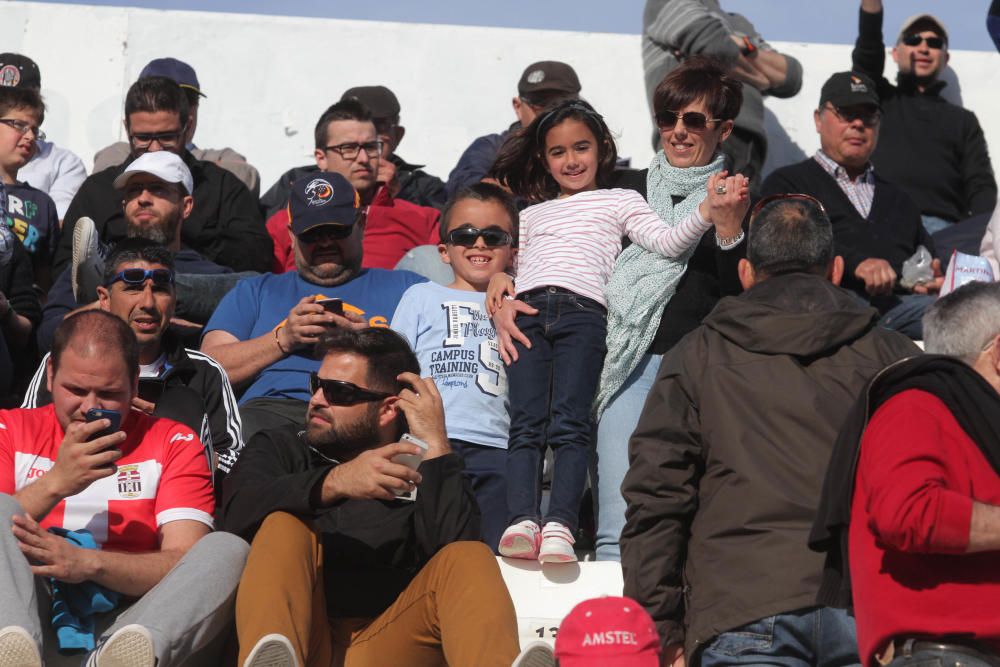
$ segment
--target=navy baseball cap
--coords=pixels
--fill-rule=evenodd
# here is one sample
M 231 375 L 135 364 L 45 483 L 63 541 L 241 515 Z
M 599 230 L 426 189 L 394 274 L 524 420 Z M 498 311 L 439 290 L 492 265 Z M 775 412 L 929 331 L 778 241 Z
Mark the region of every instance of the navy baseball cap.
M 868 76 L 859 72 L 850 71 L 835 73 L 823 84 L 819 104 L 821 108 L 829 101 L 834 107 L 847 107 L 869 105 L 880 109 L 880 99 L 874 82 Z
M 0 86 L 25 88 L 40 89 L 40 71 L 36 63 L 25 55 L 14 53 L 0 53 Z
M 296 180 L 292 185 L 288 208 L 292 233 L 298 236 L 318 226 L 333 225 L 344 227 L 352 227 L 355 223 L 361 206 L 360 197 L 347 179 L 340 174 L 329 172 L 314 172 Z
M 190 89 L 202 97 L 207 97 L 201 90 L 195 70 L 188 64 L 170 57 L 151 60 L 140 73 L 139 78 L 158 76 L 174 80 L 180 87 Z

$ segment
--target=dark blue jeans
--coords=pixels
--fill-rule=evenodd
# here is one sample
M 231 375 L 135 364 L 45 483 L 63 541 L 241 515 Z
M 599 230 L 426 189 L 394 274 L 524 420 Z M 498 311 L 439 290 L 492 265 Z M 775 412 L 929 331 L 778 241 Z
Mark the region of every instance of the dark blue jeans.
M 823 607 L 816 607 L 767 617 L 720 634 L 701 652 L 700 667 L 718 667 L 768 665 L 772 667 L 860 667 L 856 639 L 855 623 L 845 610 Z
M 516 342 L 519 360 L 507 368 L 510 400 L 510 426 L 507 465 L 507 508 L 511 523 L 531 519 L 540 523 L 556 520 L 575 531 L 592 449 L 593 423 L 591 409 L 606 351 L 606 310 L 595 301 L 555 287 L 532 290 L 519 298 L 539 311 L 537 315 L 518 318 L 517 325 L 532 344 L 530 350 Z M 541 482 L 542 464 L 546 445 L 553 450 L 554 463 L 549 508 L 544 521 L 540 519 Z
M 481 513 L 481 535 L 484 542 L 496 553 L 500 538 L 507 525 L 506 496 L 506 472 L 507 450 L 451 439 L 452 450 L 461 456 L 464 464 L 464 477 L 469 480 Z

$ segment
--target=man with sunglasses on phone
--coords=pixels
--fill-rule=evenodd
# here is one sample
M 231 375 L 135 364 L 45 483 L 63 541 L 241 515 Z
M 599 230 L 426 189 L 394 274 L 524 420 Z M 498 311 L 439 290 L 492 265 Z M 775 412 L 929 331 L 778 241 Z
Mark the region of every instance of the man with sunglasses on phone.
M 204 330 L 201 349 L 221 363 L 234 385 L 243 391 L 240 406 L 246 442 L 259 430 L 303 422 L 309 398 L 308 375 L 320 366 L 312 354 L 318 339 L 332 327 L 388 326 L 402 294 L 412 285 L 426 280 L 415 273 L 363 267 L 363 240 L 367 226 L 360 195 L 342 174 L 322 171 L 310 174 L 294 182 L 288 207 L 288 228 L 297 270 L 243 279 L 222 299 Z
M 920 352 L 906 337 L 879 327 L 878 313 L 838 286 L 844 272 L 844 260 L 835 254 L 835 230 L 817 199 L 792 193 L 762 200 L 748 222 L 747 257 L 739 262 L 739 279 L 745 291 L 737 297 L 724 297 L 703 323 L 666 354 L 629 444 L 629 468 L 621 488 L 628 506 L 621 540 L 625 594 L 639 601 L 655 618 L 664 648 L 662 664 L 678 667 L 700 661 L 701 666 L 780 664 L 789 667 L 844 667 L 858 664 L 853 619 L 844 611 L 815 605 L 824 560 L 806 547 L 829 457 L 846 414 L 869 378 L 894 361 Z
M 939 78 L 949 61 L 948 34 L 941 20 L 930 14 L 918 14 L 907 19 L 902 25 L 891 55 L 899 68 L 894 86 L 884 77 L 885 47 L 883 40 L 883 0 L 861 0 L 858 41 L 853 52 L 853 69 L 875 79 L 882 104 L 882 131 L 872 162 L 881 175 L 904 190 L 917 204 L 929 233 L 949 232 L 941 237 L 942 243 L 976 255 L 988 217 L 996 205 L 997 187 L 984 134 L 974 113 L 947 101 L 940 94 L 946 83 Z M 960 229 L 953 224 L 967 221 Z
M 509 667 L 518 651 L 517 626 L 512 602 L 491 551 L 479 541 L 479 513 L 458 454 L 452 451 L 446 432 L 442 399 L 432 379 L 419 377 L 419 361 L 401 336 L 385 328 L 333 329 L 321 338 L 316 351 L 321 361 L 308 377 L 308 413 L 303 421 L 257 434 L 225 483 L 223 518 L 225 529 L 253 542 L 238 594 L 236 617 L 240 667 L 276 667 L 344 665 L 426 665 L 447 663 L 456 667 Z
M 171 79 L 156 76 L 138 79 L 126 93 L 124 125 L 131 145 L 131 155 L 125 162 L 92 175 L 85 181 L 71 203 L 64 219 L 63 234 L 53 263 L 56 275 L 71 262 L 75 234 L 84 236 L 77 246 L 96 248 L 98 239 L 105 243 L 114 243 L 127 235 L 127 225 L 121 205 L 121 196 L 114 183 L 132 162 L 145 154 L 164 151 L 178 155 L 192 174 L 193 189 L 187 193 L 194 197 L 194 204 L 180 229 L 183 242 L 209 260 L 236 270 L 267 271 L 271 265 L 272 243 L 267 233 L 256 201 L 244 184 L 232 173 L 212 163 L 195 159 L 184 145 L 190 114 L 188 100 L 180 86 Z M 76 233 L 77 221 L 84 216 L 93 220 Z

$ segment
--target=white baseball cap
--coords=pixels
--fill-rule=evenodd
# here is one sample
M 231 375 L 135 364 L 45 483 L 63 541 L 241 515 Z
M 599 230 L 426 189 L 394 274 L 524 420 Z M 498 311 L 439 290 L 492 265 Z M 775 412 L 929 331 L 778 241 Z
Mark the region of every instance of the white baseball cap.
M 144 153 L 130 164 L 126 168 L 113 182 L 114 187 L 119 190 L 124 190 L 133 174 L 141 173 L 153 176 L 167 183 L 178 184 L 184 188 L 187 194 L 193 194 L 193 179 L 190 170 L 179 156 L 169 151 L 162 150 L 160 151 Z

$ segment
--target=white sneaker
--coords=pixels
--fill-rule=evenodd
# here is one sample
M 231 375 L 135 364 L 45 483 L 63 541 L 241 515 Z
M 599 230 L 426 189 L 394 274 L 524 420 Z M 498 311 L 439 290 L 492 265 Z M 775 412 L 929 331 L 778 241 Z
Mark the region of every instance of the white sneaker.
M 540 529 L 537 523 L 528 518 L 510 526 L 504 532 L 499 543 L 498 550 L 501 555 L 506 557 L 535 560 L 538 556 L 540 540 Z
M 93 220 L 88 217 L 82 217 L 77 220 L 73 233 L 71 276 L 72 287 L 75 299 L 81 305 L 90 303 L 97 300 L 97 287 L 103 284 L 104 262 L 106 250 L 102 247 Z
M 153 641 L 149 632 L 145 627 L 135 624 L 129 624 L 116 631 L 101 645 L 97 648 L 88 664 L 92 664 L 96 667 L 155 667 L 156 659 Z
M 578 561 L 573 545 L 575 540 L 570 531 L 565 525 L 553 521 L 545 524 L 541 532 L 541 543 L 538 555 L 539 563 L 561 563 Z
M 292 645 L 288 638 L 280 634 L 267 634 L 257 642 L 244 663 L 243 667 L 300 667 Z
M 525 646 L 510 667 L 554 667 L 555 663 L 555 658 L 553 650 L 548 644 L 542 641 L 533 641 Z
M 0 630 L 0 667 L 42 667 L 41 656 L 38 646 L 32 637 L 24 628 L 17 626 L 9 626 Z

